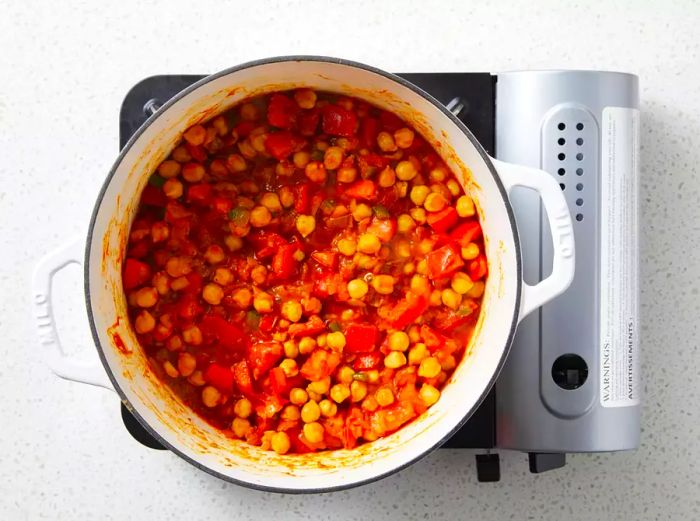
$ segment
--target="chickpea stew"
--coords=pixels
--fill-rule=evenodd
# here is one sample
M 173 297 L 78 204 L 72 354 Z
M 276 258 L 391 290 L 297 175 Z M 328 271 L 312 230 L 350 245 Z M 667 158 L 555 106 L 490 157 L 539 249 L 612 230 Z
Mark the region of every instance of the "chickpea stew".
M 283 455 L 351 447 L 388 435 L 414 419 L 440 399 L 441 388 L 461 360 L 479 314 L 487 268 L 483 239 L 474 203 L 432 147 L 400 118 L 358 99 L 306 89 L 257 96 L 208 121 L 185 130 L 182 141 L 158 167 L 145 188 L 130 233 L 123 274 L 130 319 L 154 372 L 194 411 L 225 434 Z

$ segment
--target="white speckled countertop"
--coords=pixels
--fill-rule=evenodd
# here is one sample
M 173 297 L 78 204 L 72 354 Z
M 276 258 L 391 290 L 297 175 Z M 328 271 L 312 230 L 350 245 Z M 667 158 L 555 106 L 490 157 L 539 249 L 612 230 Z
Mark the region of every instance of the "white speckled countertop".
M 3 418 L 0 428 L 0 520 L 41 519 L 414 519 L 700 519 L 700 385 L 697 318 L 700 311 L 700 146 L 700 5 L 696 2 L 607 2 L 594 7 L 585 2 L 446 2 L 426 8 L 427 1 L 346 3 L 279 0 L 221 7 L 222 2 L 165 2 L 158 6 L 130 0 L 112 3 L 67 0 L 63 2 L 4 2 L 0 19 L 0 222 L 0 375 Z M 495 484 L 477 484 L 473 452 L 440 450 L 411 467 L 380 482 L 345 492 L 312 496 L 274 495 L 229 485 L 199 471 L 168 452 L 149 451 L 132 440 L 122 426 L 116 396 L 111 392 L 60 380 L 49 373 L 32 326 L 28 286 L 32 266 L 40 256 L 86 228 L 96 194 L 117 152 L 119 105 L 128 88 L 146 76 L 163 73 L 206 73 L 258 57 L 299 53 L 343 56 L 394 71 L 491 71 L 527 68 L 596 68 L 628 71 L 640 75 L 642 108 L 641 192 L 642 214 L 642 341 L 645 400 L 641 449 L 634 453 L 572 456 L 564 469 L 536 476 L 528 473 L 526 455 L 502 453 L 502 482 Z M 94 355 L 82 299 L 78 267 L 65 271 L 57 281 L 61 333 L 66 343 L 86 357 Z

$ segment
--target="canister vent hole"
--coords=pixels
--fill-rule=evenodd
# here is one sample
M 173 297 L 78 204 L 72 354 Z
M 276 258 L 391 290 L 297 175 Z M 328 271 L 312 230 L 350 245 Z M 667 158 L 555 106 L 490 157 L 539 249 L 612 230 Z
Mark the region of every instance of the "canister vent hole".
M 584 126 L 583 123 L 577 123 L 576 128 L 576 129 L 580 131 L 583 130 Z
M 580 213 L 576 215 L 576 219 L 579 223 L 580 222 L 583 220 L 583 214 Z
M 557 157 L 561 161 L 565 160 L 566 156 L 564 153 L 559 153 Z
M 582 168 L 578 168 L 576 169 L 576 173 L 578 176 L 582 176 L 583 174 L 583 170 Z
M 566 190 L 565 189 L 565 185 L 564 183 L 560 183 L 560 185 L 559 185 L 562 191 Z
M 576 190 L 578 191 L 582 191 L 583 189 L 583 185 L 582 183 L 578 183 L 576 186 Z
M 577 153 L 576 155 L 576 159 L 579 161 L 581 161 L 583 158 L 584 157 L 582 153 Z
M 578 206 L 582 206 L 583 204 L 583 199 L 579 198 L 575 201 L 575 204 Z
M 577 138 L 576 143 L 579 146 L 583 145 L 584 141 L 582 138 Z
M 561 131 L 565 130 L 566 126 L 565 123 L 561 122 L 558 125 L 558 129 Z
M 559 138 L 558 140 L 558 144 L 561 146 L 565 145 L 566 141 L 564 138 Z
M 566 172 L 564 168 L 559 168 L 557 172 L 561 176 L 565 175 Z

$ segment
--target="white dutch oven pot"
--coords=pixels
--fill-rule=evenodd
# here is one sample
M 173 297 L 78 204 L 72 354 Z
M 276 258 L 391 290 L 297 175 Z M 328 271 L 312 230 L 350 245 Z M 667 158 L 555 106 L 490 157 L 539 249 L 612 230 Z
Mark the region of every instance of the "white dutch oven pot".
M 51 277 L 67 263 L 83 261 L 82 239 L 42 259 L 34 274 L 33 297 L 42 342 L 54 348 L 46 353 L 53 372 L 64 378 L 114 389 L 143 426 L 165 446 L 199 468 L 225 480 L 260 489 L 289 492 L 310 492 L 336 490 L 372 481 L 407 466 L 440 445 L 471 416 L 494 383 L 508 353 L 519 320 L 566 289 L 574 276 L 574 251 L 573 230 L 568 207 L 556 181 L 545 172 L 501 162 L 489 157 L 467 128 L 434 98 L 397 76 L 364 65 L 343 60 L 315 57 L 273 58 L 241 65 L 203 79 L 171 99 L 136 132 L 119 156 L 101 189 L 91 221 L 84 253 L 85 296 L 90 324 L 102 365 L 79 363 L 62 352 L 51 313 Z M 121 272 L 128 233 L 142 191 L 155 167 L 166 157 L 187 127 L 230 108 L 247 97 L 301 86 L 353 95 L 401 116 L 429 140 L 476 201 L 486 242 L 489 270 L 481 315 L 467 355 L 443 390 L 441 399 L 419 418 L 392 435 L 349 451 L 341 450 L 298 456 L 282 456 L 227 438 L 199 418 L 153 375 L 128 321 Z M 546 210 L 555 246 L 552 275 L 533 287 L 523 283 L 519 239 L 508 194 L 516 185 L 538 190 Z

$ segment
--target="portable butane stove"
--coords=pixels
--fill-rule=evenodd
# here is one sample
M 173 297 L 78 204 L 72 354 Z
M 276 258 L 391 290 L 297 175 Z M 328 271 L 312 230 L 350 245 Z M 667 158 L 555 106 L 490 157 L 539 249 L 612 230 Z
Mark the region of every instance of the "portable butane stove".
M 476 457 L 479 481 L 498 481 L 500 476 L 498 448 L 528 452 L 531 472 L 536 473 L 564 466 L 566 453 L 628 450 L 638 447 L 640 431 L 638 336 L 638 278 L 637 207 L 639 108 L 637 76 L 627 74 L 591 71 L 548 71 L 544 72 L 480 73 L 413 73 L 400 75 L 433 95 L 463 121 L 488 152 L 500 160 L 544 169 L 559 181 L 574 219 L 576 248 L 576 275 L 569 290 L 521 322 L 505 367 L 496 384 L 472 418 L 442 447 L 483 449 Z M 548 275 L 552 260 L 551 238 L 537 194 L 524 190 L 511 194 L 521 240 L 525 281 L 532 285 Z M 120 148 L 163 102 L 204 76 L 163 75 L 147 78 L 133 87 L 124 100 L 120 114 Z M 151 448 L 164 449 L 122 406 L 122 415 L 126 428 L 138 441 Z

